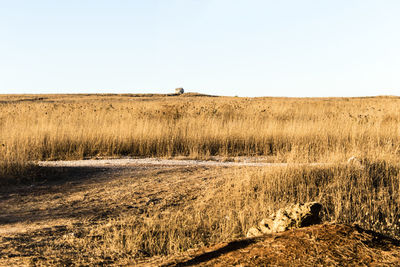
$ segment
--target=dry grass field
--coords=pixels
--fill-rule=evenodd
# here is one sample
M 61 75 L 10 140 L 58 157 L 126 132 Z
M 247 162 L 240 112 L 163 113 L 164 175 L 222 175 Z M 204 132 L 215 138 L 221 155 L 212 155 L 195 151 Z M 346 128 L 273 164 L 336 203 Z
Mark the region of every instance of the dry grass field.
M 322 99 L 205 97 L 188 94 L 190 96 L 155 96 L 145 97 L 125 95 L 89 95 L 31 96 L 27 95 L 15 96 L 0 96 L 0 132 L 2 167 L 3 173 L 11 173 L 19 169 L 12 164 L 20 163 L 22 171 L 27 160 L 70 159 L 80 159 L 89 157 L 104 156 L 165 157 L 184 156 L 205 158 L 214 155 L 227 156 L 246 155 L 253 156 L 262 155 L 273 156 L 276 161 L 291 162 L 337 162 L 345 160 L 350 156 L 387 159 L 399 154 L 400 99 L 395 97 L 355 98 L 330 98 Z
M 333 224 L 316 227 L 310 235 L 302 231 L 292 234 L 304 243 L 303 236 L 325 249 L 330 247 L 314 235 L 324 236 L 324 231 L 357 233 L 343 236 L 338 247 L 361 236 L 366 240 L 380 241 L 373 246 L 353 245 L 368 255 L 347 264 L 397 263 L 400 248 L 396 240 L 400 238 L 400 97 L 348 98 L 260 98 L 214 97 L 195 94 L 184 94 L 179 96 L 153 95 L 0 95 L 0 265 L 117 265 L 152 264 L 190 265 L 189 254 L 201 248 L 243 238 L 249 228 L 271 212 L 290 203 L 318 201 L 323 204 L 323 220 Z M 65 168 L 40 167 L 35 164 L 41 160 L 66 160 L 125 156 L 206 159 L 218 156 L 226 160 L 234 160 L 237 156 L 262 157 L 268 161 L 293 163 L 289 166 L 253 167 L 147 166 Z M 346 264 L 346 257 L 337 257 L 340 250 L 330 253 L 312 251 L 308 259 L 308 264 Z M 355 223 L 364 229 L 375 231 L 369 236 L 361 231 L 355 232 L 346 226 Z M 378 251 L 381 240 L 392 240 L 386 254 Z M 209 264 L 233 264 L 232 258 L 221 259 Z M 352 156 L 359 157 L 361 164 L 347 164 L 347 159 Z M 302 262 L 290 261 L 285 262 L 264 260 L 270 264 L 282 265 Z M 246 259 L 246 265 L 258 265 L 262 262 Z M 329 163 L 325 165 L 298 165 L 294 163 Z M 379 233 L 394 239 L 375 239 Z

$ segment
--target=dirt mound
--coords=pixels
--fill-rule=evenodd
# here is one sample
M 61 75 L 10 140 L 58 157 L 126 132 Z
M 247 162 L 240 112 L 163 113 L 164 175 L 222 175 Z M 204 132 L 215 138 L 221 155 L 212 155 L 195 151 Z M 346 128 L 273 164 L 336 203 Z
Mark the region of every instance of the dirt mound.
M 382 235 L 375 232 L 364 230 L 356 226 L 337 224 L 324 224 L 299 229 L 291 230 L 282 233 L 265 235 L 260 237 L 244 239 L 199 250 L 184 258 L 172 260 L 166 263 L 157 263 L 161 266 L 191 266 L 195 265 L 208 266 L 286 266 L 336 266 L 357 265 L 400 266 L 400 241 Z

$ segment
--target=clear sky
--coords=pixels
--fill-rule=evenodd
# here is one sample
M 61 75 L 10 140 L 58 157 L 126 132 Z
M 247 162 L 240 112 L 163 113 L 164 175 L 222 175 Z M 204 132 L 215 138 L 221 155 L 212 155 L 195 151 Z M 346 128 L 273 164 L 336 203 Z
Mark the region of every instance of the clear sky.
M 78 0 L 0 0 L 0 93 L 171 93 L 175 87 L 183 87 L 188 91 L 221 95 L 256 96 L 341 96 L 400 95 L 400 0 L 388 0 L 258 0 Z

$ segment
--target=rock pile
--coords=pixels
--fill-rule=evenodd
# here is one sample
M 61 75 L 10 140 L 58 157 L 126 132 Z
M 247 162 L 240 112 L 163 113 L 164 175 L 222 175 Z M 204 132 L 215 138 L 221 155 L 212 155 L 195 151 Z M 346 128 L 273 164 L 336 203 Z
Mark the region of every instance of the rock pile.
M 302 204 L 298 203 L 278 210 L 277 212 L 272 214 L 267 218 L 264 219 L 260 222 L 258 227 L 253 227 L 249 229 L 247 233 L 247 237 L 254 237 L 266 234 L 281 232 L 291 229 L 296 228 L 304 227 L 320 223 L 321 221 L 319 213 L 322 208 L 322 204 L 315 202 L 309 202 Z

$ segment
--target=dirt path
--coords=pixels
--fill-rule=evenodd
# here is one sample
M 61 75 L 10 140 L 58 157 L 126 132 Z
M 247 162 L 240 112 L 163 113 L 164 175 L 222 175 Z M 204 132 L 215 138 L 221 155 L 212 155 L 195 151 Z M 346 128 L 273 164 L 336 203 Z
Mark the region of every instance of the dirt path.
M 211 174 L 217 172 L 226 172 L 233 167 L 283 167 L 293 165 L 323 165 L 327 163 L 295 164 L 265 162 L 267 158 L 244 157 L 236 158 L 235 162 L 216 159 L 207 161 L 201 160 L 146 158 L 138 159 L 133 158 L 65 161 L 42 161 L 37 163 L 48 173 L 43 179 L 32 185 L 0 189 L 0 235 L 26 232 L 42 228 L 47 225 L 72 224 L 84 218 L 98 217 L 98 218 L 121 214 L 138 204 L 161 202 L 150 197 L 157 194 L 159 199 L 166 199 L 166 195 L 179 192 L 175 185 L 180 181 L 184 188 L 189 187 L 197 188 L 204 175 L 219 180 Z M 124 193 L 129 201 L 122 203 Z M 158 177 L 164 172 L 163 179 Z M 116 195 L 121 197 L 116 199 Z
M 132 210 L 142 213 L 149 208 L 164 202 L 173 203 L 174 196 L 188 194 L 202 184 L 205 176 L 214 177 L 215 168 L 209 169 L 203 166 L 150 166 L 146 165 L 136 166 L 114 166 L 109 169 L 110 165 L 94 165 L 87 166 L 78 164 L 73 166 L 61 164 L 56 167 L 44 166 L 50 169 L 51 174 L 45 180 L 29 186 L 12 187 L 0 191 L 0 234 L 25 232 L 29 229 L 35 229 L 51 222 L 62 221 L 97 220 L 103 217 L 116 216 L 128 210 L 132 213 Z M 142 210 L 143 205 L 146 209 Z
M 33 185 L 4 188 L 0 190 L 0 266 L 18 266 L 33 265 L 37 263 L 61 265 L 69 263 L 61 261 L 65 258 L 61 249 L 70 236 L 78 239 L 89 236 L 94 227 L 107 224 L 111 219 L 123 216 L 149 217 L 153 214 L 158 214 L 185 207 L 228 175 L 232 175 L 233 168 L 229 168 L 225 166 L 193 166 L 181 165 L 174 161 L 169 162 L 154 160 L 155 165 L 142 160 L 140 164 L 132 164 L 132 160 L 111 160 L 115 164 L 108 164 L 110 160 L 93 161 L 61 162 L 47 162 L 41 166 L 51 174 L 44 180 Z M 68 248 L 68 253 L 80 253 L 72 248 Z
M 198 160 L 176 159 L 145 158 L 136 159 L 132 158 L 114 159 L 100 159 L 65 161 L 41 161 L 37 164 L 41 166 L 64 167 L 113 167 L 136 166 L 144 165 L 159 166 L 199 166 L 222 167 L 234 167 L 251 166 L 255 167 L 272 166 L 306 165 L 311 166 L 327 165 L 330 163 L 273 163 L 265 162 L 264 158 L 250 158 L 241 158 L 235 162 L 230 161 L 212 160 Z
M 233 167 L 289 166 L 287 163 L 267 163 L 265 158 L 241 157 L 234 162 L 224 161 L 220 159 L 208 160 L 166 159 L 152 158 L 132 159 L 134 158 L 63 161 L 44 161 L 38 162 L 46 174 L 43 179 L 32 185 L 0 189 L 0 235 L 21 233 L 51 225 L 72 224 L 84 218 L 101 217 L 106 217 L 111 214 L 116 215 L 144 203 L 161 201 L 152 199 L 150 195 L 158 195 L 160 199 L 167 199 L 166 195 L 179 192 L 175 185 L 179 182 L 195 189 L 201 180 L 197 178 L 203 175 L 212 177 L 212 173 Z M 126 193 L 126 199 L 135 200 L 122 203 Z M 116 195 L 121 197 L 116 199 Z

